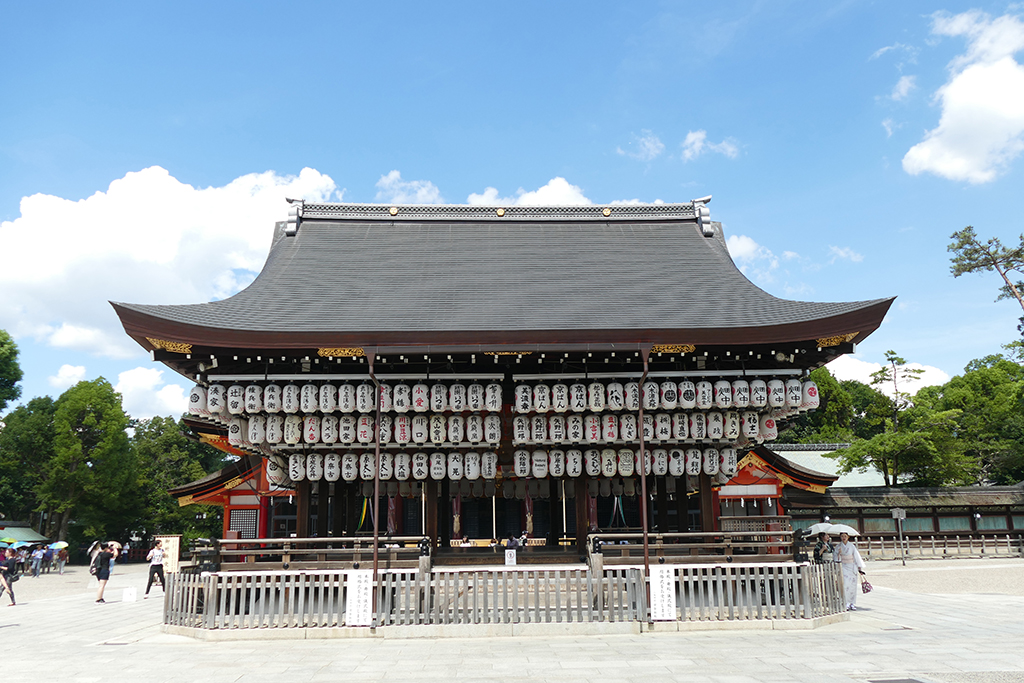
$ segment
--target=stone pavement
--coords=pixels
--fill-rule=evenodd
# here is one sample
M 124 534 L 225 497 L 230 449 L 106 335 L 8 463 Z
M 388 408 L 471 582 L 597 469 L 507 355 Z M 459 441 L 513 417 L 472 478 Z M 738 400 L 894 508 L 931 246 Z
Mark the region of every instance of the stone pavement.
M 95 586 L 79 567 L 65 577 L 53 575 L 18 581 L 19 606 L 0 606 L 0 647 L 6 672 L 44 671 L 49 679 L 73 682 L 142 681 L 272 683 L 307 681 L 560 681 L 682 681 L 723 683 L 917 681 L 925 683 L 998 683 L 1024 680 L 1024 560 L 913 561 L 905 569 L 897 562 L 871 562 L 867 570 L 877 589 L 862 598 L 851 620 L 810 631 L 701 631 L 631 635 L 393 640 L 384 639 L 206 642 L 161 633 L 159 622 L 162 601 L 156 588 L 150 600 L 141 600 L 146 578 L 145 565 L 119 566 L 107 588 L 107 605 L 94 604 Z M 139 602 L 119 602 L 125 587 L 137 588 Z

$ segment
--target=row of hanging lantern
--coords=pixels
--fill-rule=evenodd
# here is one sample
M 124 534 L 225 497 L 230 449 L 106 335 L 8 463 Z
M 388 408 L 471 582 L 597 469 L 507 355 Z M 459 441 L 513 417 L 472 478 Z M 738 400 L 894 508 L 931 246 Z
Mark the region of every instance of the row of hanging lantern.
M 495 414 L 462 416 L 437 414 L 429 415 L 381 415 L 379 426 L 373 416 L 293 415 L 272 414 L 233 418 L 228 424 L 228 442 L 234 446 L 259 446 L 263 444 L 277 445 L 374 443 L 378 432 L 381 444 L 439 444 L 484 443 L 495 444 L 501 441 L 501 417 Z
M 771 379 L 700 381 L 647 381 L 641 386 L 636 382 L 619 383 L 614 381 L 607 384 L 600 382 L 566 384 L 558 383 L 553 385 L 520 383 L 514 389 L 514 409 L 518 414 L 557 412 L 569 412 L 638 411 L 642 402 L 644 410 L 692 410 L 763 408 L 786 410 L 788 414 L 816 409 L 819 403 L 817 387 L 813 381 L 794 380 Z
M 771 441 L 778 437 L 778 429 L 774 412 L 742 411 L 687 412 L 644 414 L 642 424 L 644 441 L 724 441 L 740 443 Z M 638 440 L 637 417 L 632 412 L 619 415 L 608 413 L 602 415 L 573 413 L 567 416 L 538 414 L 530 415 L 518 415 L 513 418 L 513 441 L 514 445 L 542 443 L 607 443 L 630 442 Z
M 669 475 L 674 476 L 723 473 L 731 477 L 737 471 L 737 451 L 732 448 L 684 449 L 656 449 L 646 452 L 646 457 L 631 449 L 546 450 L 516 450 L 513 455 L 513 467 L 511 475 L 519 478 L 578 477 L 585 473 L 591 477 L 628 477 L 641 474 Z M 459 480 L 495 479 L 498 474 L 498 457 L 491 451 L 480 453 L 472 452 L 452 452 L 380 453 L 379 479 L 386 481 Z M 290 481 L 372 481 L 375 474 L 375 453 L 342 453 L 292 453 L 286 458 L 274 455 L 268 458 L 267 474 L 269 482 L 278 486 Z
M 208 388 L 201 385 L 193 386 L 189 402 L 189 414 L 223 420 L 232 416 L 261 414 L 295 414 L 370 413 L 376 411 L 378 395 L 381 412 L 408 413 L 481 411 L 500 412 L 503 402 L 501 385 L 497 383 L 466 385 L 458 382 L 448 385 L 439 382 L 429 386 L 423 382 L 414 385 L 381 383 L 378 391 L 374 384 L 367 382 L 360 384 L 336 384 L 326 382 L 319 384 L 309 383 L 302 385 L 292 383 L 282 386 L 275 383 L 241 385 L 211 384 Z

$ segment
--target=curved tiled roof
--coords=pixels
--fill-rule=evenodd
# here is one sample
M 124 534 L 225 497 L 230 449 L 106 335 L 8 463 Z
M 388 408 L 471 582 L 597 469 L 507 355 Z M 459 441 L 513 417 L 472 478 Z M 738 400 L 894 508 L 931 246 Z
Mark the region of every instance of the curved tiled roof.
M 406 335 L 558 332 L 574 338 L 596 331 L 680 330 L 700 338 L 700 331 L 776 329 L 798 326 L 794 339 L 814 339 L 814 333 L 870 332 L 878 326 L 892 299 L 841 303 L 812 303 L 779 299 L 758 288 L 738 270 L 728 253 L 719 223 L 711 224 L 706 237 L 688 205 L 668 205 L 678 211 L 632 212 L 626 220 L 602 220 L 551 209 L 548 219 L 540 208 L 523 217 L 450 214 L 370 217 L 364 212 L 303 221 L 295 235 L 285 235 L 283 222 L 277 225 L 271 250 L 262 272 L 249 287 L 226 300 L 188 305 L 114 304 L 129 333 L 138 337 L 175 328 L 180 340 L 200 342 L 205 330 L 288 335 L 354 334 L 392 339 Z M 220 334 L 221 344 L 232 336 Z

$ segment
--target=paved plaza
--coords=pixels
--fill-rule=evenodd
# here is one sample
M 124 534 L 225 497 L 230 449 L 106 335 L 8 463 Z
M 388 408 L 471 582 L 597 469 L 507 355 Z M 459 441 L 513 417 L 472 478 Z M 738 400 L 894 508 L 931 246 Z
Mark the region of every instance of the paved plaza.
M 160 632 L 162 597 L 158 588 L 144 601 L 145 565 L 118 566 L 107 588 L 107 604 L 95 604 L 95 585 L 83 567 L 74 567 L 64 576 L 26 577 L 16 584 L 19 606 L 0 606 L 0 644 L 6 671 L 30 676 L 34 670 L 49 680 L 105 683 L 109 681 L 283 683 L 306 681 L 562 681 L 684 681 L 721 683 L 915 681 L 930 683 L 992 683 L 1024 680 L 1024 559 L 946 561 L 882 562 L 869 563 L 868 573 L 877 590 L 863 597 L 851 620 L 810 631 L 698 631 L 664 634 L 492 638 L 394 639 L 204 642 Z M 137 588 L 137 602 L 120 601 L 127 587 Z

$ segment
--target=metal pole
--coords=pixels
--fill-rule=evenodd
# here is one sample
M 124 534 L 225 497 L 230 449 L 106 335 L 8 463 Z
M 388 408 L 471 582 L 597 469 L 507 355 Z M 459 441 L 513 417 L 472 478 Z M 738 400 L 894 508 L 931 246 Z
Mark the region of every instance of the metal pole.
M 903 519 L 898 517 L 897 522 L 901 551 L 902 564 L 905 568 L 906 564 L 906 548 L 905 548 L 902 530 L 902 525 Z
M 643 374 L 640 380 L 640 402 L 638 426 L 639 435 L 640 461 L 641 495 L 641 515 L 643 538 L 643 552 L 645 579 L 649 580 L 650 574 L 648 519 L 648 501 L 646 479 L 646 471 L 647 459 L 645 451 L 644 428 L 643 424 L 644 406 L 643 386 L 647 377 L 650 348 L 645 348 L 641 350 L 643 362 Z M 648 605 L 650 596 L 648 594 Z

